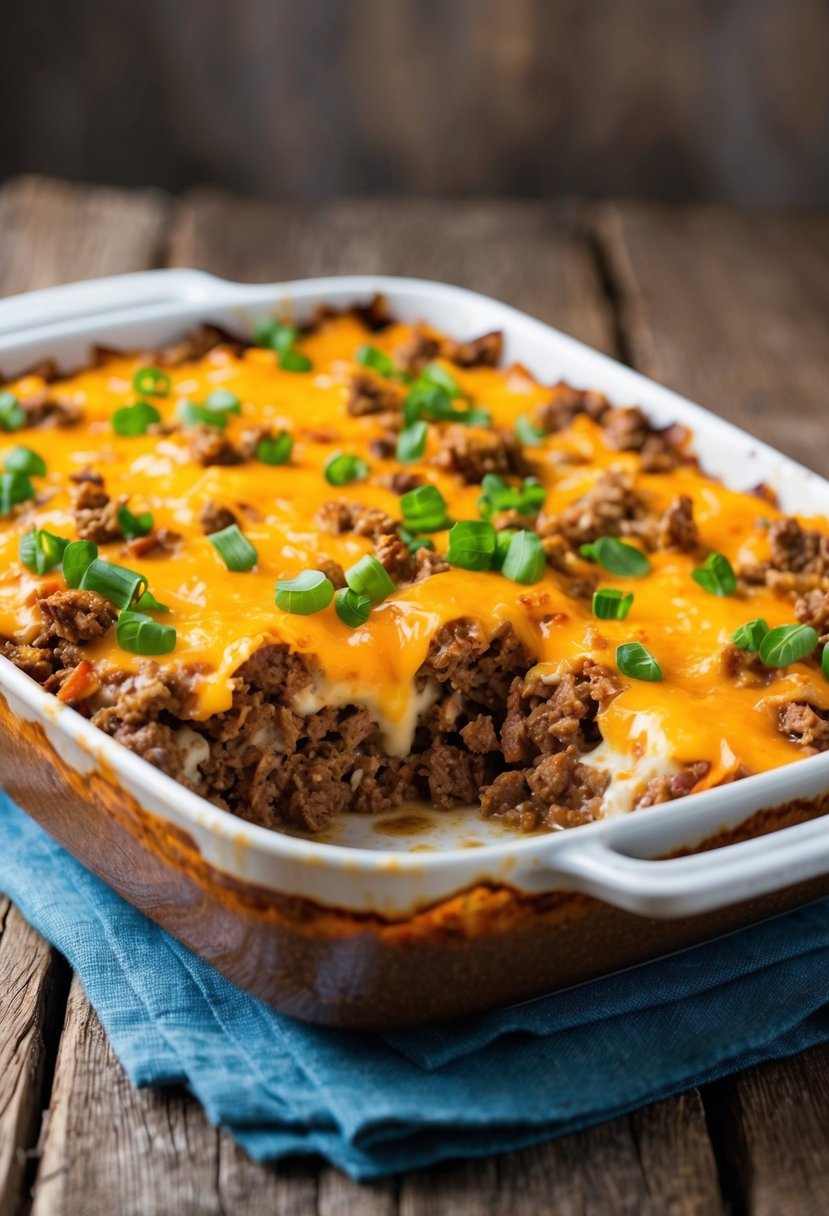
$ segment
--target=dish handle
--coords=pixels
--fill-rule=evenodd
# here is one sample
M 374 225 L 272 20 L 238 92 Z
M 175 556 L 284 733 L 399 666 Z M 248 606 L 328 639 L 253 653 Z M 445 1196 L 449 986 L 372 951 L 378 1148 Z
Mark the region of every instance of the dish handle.
M 624 851 L 623 841 L 614 842 L 608 834 L 577 840 L 577 831 L 572 841 L 549 852 L 537 877 L 548 890 L 552 876 L 563 886 L 595 897 L 614 906 L 645 916 L 666 919 L 705 913 L 813 879 L 829 872 L 829 818 L 821 817 L 748 840 L 681 857 L 653 860 Z

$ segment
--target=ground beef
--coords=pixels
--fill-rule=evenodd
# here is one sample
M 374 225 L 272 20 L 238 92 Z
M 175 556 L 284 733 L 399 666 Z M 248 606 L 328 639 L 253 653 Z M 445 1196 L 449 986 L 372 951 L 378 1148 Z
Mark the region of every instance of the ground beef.
M 680 551 L 690 553 L 697 549 L 699 542 L 699 535 L 693 516 L 693 502 L 688 495 L 679 495 L 668 507 L 659 522 L 657 544 L 660 549 L 676 549 Z
M 199 360 L 218 347 L 224 347 L 239 355 L 245 346 L 227 331 L 219 327 L 211 325 L 204 325 L 196 328 L 179 341 L 167 345 L 159 350 L 147 352 L 145 361 L 152 365 L 166 367 L 175 367 L 188 362 Z
M 96 592 L 71 588 L 55 592 L 40 600 L 39 605 L 46 624 L 46 636 L 60 637 L 74 643 L 85 642 L 102 636 L 111 628 L 117 617 L 117 612 L 110 602 Z
M 323 556 L 315 561 L 315 567 L 325 574 L 336 590 L 342 589 L 347 585 L 344 570 L 341 564 L 333 559 Z
M 484 714 L 479 714 L 459 730 L 466 746 L 470 751 L 481 754 L 499 751 L 499 741 L 491 716 Z
M 89 482 L 99 486 L 103 486 L 104 480 L 101 474 L 89 466 L 85 466 L 77 471 L 69 474 L 69 480 L 78 485 Z
M 67 397 L 54 396 L 49 386 L 44 386 L 18 402 L 26 415 L 26 426 L 41 429 L 72 426 L 79 422 L 83 415 L 82 407 Z
M 561 672 L 554 682 L 546 682 L 535 674 L 514 680 L 508 694 L 506 715 L 501 731 L 501 744 L 505 760 L 512 764 L 524 764 L 540 755 L 552 754 L 573 742 L 583 751 L 598 743 L 598 733 L 595 724 L 596 714 L 608 704 L 620 690 L 616 674 L 589 659 L 582 659 Z
M 598 815 L 602 797 L 610 781 L 608 773 L 583 762 L 577 746 L 571 745 L 561 751 L 540 758 L 529 769 L 504 773 L 498 776 L 492 784 L 481 791 L 481 807 L 484 818 L 498 818 L 508 826 L 523 831 L 531 831 L 543 826 L 549 829 L 570 827 L 589 822 Z
M 709 763 L 704 761 L 694 763 L 678 774 L 656 776 L 648 782 L 643 793 L 638 797 L 634 805 L 638 808 L 651 806 L 674 800 L 689 793 L 708 771 Z
M 399 495 L 408 493 L 424 484 L 423 479 L 417 474 L 405 471 L 399 471 L 381 475 L 373 479 L 375 484 L 386 488 Z
M 400 410 L 402 403 L 402 397 L 400 389 L 397 385 L 367 372 L 359 372 L 352 376 L 349 383 L 346 404 L 347 412 L 353 416 L 363 416 Z
M 209 500 L 203 506 L 199 515 L 199 522 L 205 536 L 239 523 L 238 518 L 229 508 L 213 500 Z
M 136 537 L 129 540 L 123 546 L 121 551 L 131 558 L 139 558 L 155 552 L 167 554 L 174 553 L 183 540 L 180 534 L 170 529 L 161 528 L 142 537 Z
M 396 350 L 396 360 L 401 369 L 410 375 L 417 376 L 428 363 L 436 358 L 440 352 L 440 342 L 421 327 L 416 327 L 408 340 Z
M 417 550 L 415 554 L 416 569 L 415 581 L 419 581 L 425 578 L 450 571 L 451 567 L 443 555 L 424 546 Z
M 192 459 L 202 466 L 228 466 L 242 463 L 245 458 L 243 451 L 220 428 L 200 423 L 187 431 L 188 445 Z
M 399 521 L 394 520 L 378 508 L 368 507 L 363 504 L 344 499 L 338 499 L 323 503 L 316 515 L 315 522 L 321 530 L 338 535 L 350 532 L 376 540 L 382 535 L 395 532 Z
M 427 780 L 429 800 L 444 808 L 467 804 L 478 804 L 480 788 L 487 780 L 487 764 L 484 756 L 469 752 L 465 748 L 438 741 L 421 756 L 417 772 Z
M 829 749 L 829 723 L 826 712 L 804 702 L 790 702 L 780 708 L 778 714 L 778 729 L 792 740 L 806 748 L 816 751 L 823 751 Z
M 485 475 L 492 473 L 503 475 L 515 474 L 524 476 L 532 472 L 524 457 L 522 447 L 511 432 L 497 432 L 453 423 L 445 429 L 440 437 L 440 448 L 433 462 L 442 470 L 459 475 L 468 484 L 480 484 Z
M 641 466 L 644 471 L 656 473 L 674 469 L 681 458 L 679 450 L 672 441 L 676 434 L 672 427 L 660 432 L 654 429 L 645 414 L 637 407 L 616 407 L 608 410 L 601 419 L 606 441 L 611 448 L 622 451 L 633 451 L 639 453 Z
M 460 343 L 447 338 L 442 343 L 441 354 L 447 359 L 462 367 L 468 368 L 497 366 L 500 361 L 503 349 L 503 333 L 499 331 L 492 331 L 472 340 Z
M 81 539 L 89 540 L 97 544 L 104 544 L 123 539 L 123 535 L 118 519 L 118 509 L 124 499 L 116 500 L 111 499 L 100 482 L 85 479 L 74 493 L 72 510 L 78 535 Z
M 421 675 L 433 678 L 478 705 L 496 709 L 502 706 L 513 678 L 526 671 L 533 661 L 533 657 L 520 641 L 510 625 L 504 625 L 489 640 L 476 622 L 461 619 L 444 625 L 435 635 L 430 645 L 426 660 L 421 669 Z
M 768 683 L 775 678 L 776 673 L 764 664 L 757 653 L 750 652 L 739 648 L 733 642 L 729 642 L 723 648 L 721 658 L 721 670 L 727 678 L 735 680 L 739 686 L 755 686 Z
M 777 571 L 801 574 L 813 574 L 822 578 L 829 574 L 829 536 L 816 530 L 804 529 L 794 517 L 773 522 L 768 533 L 771 550 L 771 567 Z
M 551 400 L 537 409 L 533 418 L 533 423 L 549 434 L 568 428 L 579 414 L 585 414 L 595 421 L 600 421 L 610 408 L 607 398 L 599 392 L 576 390 L 562 381 L 554 387 Z
M 829 592 L 818 588 L 813 588 L 797 599 L 795 603 L 795 614 L 800 622 L 812 626 L 821 637 L 829 634 Z
M 592 542 L 602 536 L 634 535 L 650 540 L 655 530 L 655 519 L 635 490 L 632 477 L 625 469 L 611 468 L 600 476 L 593 489 L 566 509 L 557 517 L 550 517 L 543 514 L 539 517 L 538 530 L 542 536 L 561 534 L 574 546 Z
M 417 571 L 417 565 L 415 557 L 411 554 L 407 546 L 396 533 L 380 534 L 375 543 L 375 555 L 384 567 L 396 585 L 400 586 L 414 581 Z
M 54 672 L 54 654 L 46 647 L 27 644 L 17 644 L 10 640 L 4 640 L 0 645 L 0 653 L 15 665 L 39 683 L 44 684 Z

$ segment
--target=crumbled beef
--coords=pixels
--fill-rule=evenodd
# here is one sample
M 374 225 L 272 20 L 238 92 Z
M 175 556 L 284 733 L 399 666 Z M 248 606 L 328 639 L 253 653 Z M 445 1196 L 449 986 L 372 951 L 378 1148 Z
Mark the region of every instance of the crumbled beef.
M 774 678 L 776 673 L 764 664 L 757 653 L 744 650 L 736 646 L 733 642 L 729 642 L 723 648 L 721 658 L 721 668 L 724 675 L 730 679 L 734 679 L 739 686 L 755 686 L 768 683 Z
M 527 670 L 534 659 L 520 641 L 510 625 L 503 625 L 489 640 L 476 622 L 462 619 L 445 624 L 433 637 L 426 660 L 420 670 L 421 675 L 434 678 L 460 693 L 474 703 L 494 710 L 502 706 L 513 678 Z
M 142 557 L 155 552 L 170 554 L 174 553 L 183 541 L 182 535 L 168 528 L 161 528 L 142 537 L 136 537 L 127 541 L 121 550 L 131 558 Z
M 668 507 L 659 522 L 657 543 L 660 549 L 676 549 L 683 552 L 692 553 L 699 545 L 699 535 L 693 516 L 693 501 L 688 495 L 679 495 Z
M 480 789 L 486 780 L 487 768 L 485 757 L 447 743 L 437 742 L 423 754 L 420 760 L 419 772 L 427 779 L 430 800 L 442 807 L 478 803 Z
M 54 672 L 54 661 L 53 652 L 45 647 L 26 644 L 17 644 L 9 640 L 0 643 L 0 653 L 15 665 L 39 683 L 44 684 Z
M 500 361 L 503 349 L 503 333 L 499 331 L 492 331 L 473 340 L 459 342 L 449 339 L 443 341 L 441 355 L 463 368 L 488 367 L 495 367 Z
M 311 676 L 306 661 L 299 654 L 290 652 L 287 646 L 275 643 L 262 646 L 237 670 L 236 677 L 250 687 L 260 689 L 265 695 L 278 695 L 284 703 L 290 703 L 294 696 L 311 682 Z
M 347 584 L 344 570 L 341 564 L 333 559 L 323 556 L 315 561 L 315 568 L 321 571 L 329 580 L 332 584 L 335 590 L 343 589 Z
M 350 532 L 376 540 L 381 536 L 395 531 L 398 523 L 378 508 L 368 507 L 363 504 L 344 499 L 338 499 L 323 503 L 316 515 L 316 524 L 321 530 L 335 534 L 342 534 Z
M 528 475 L 530 467 L 525 460 L 521 446 L 511 432 L 498 432 L 454 423 L 446 428 L 440 438 L 440 448 L 433 462 L 446 472 L 457 474 L 468 484 L 479 484 L 488 473 Z
M 153 352 L 148 352 L 147 361 L 157 366 L 168 367 L 175 367 L 188 362 L 201 359 L 218 347 L 224 347 L 236 354 L 242 353 L 243 345 L 227 331 L 212 325 L 203 325 L 193 330 L 182 339 Z
M 346 404 L 347 412 L 354 417 L 395 411 L 401 408 L 402 396 L 398 385 L 366 371 L 353 374 L 349 383 Z
M 411 336 L 396 352 L 397 361 L 402 369 L 409 374 L 415 376 L 422 370 L 424 366 L 437 357 L 440 352 L 440 343 L 438 339 L 429 334 L 421 327 L 415 327 Z
M 818 588 L 813 588 L 797 599 L 795 603 L 795 614 L 800 622 L 812 626 L 821 637 L 829 634 L 829 591 Z
M 117 612 L 110 602 L 97 592 L 70 588 L 56 592 L 40 600 L 39 605 L 47 626 L 47 636 L 56 636 L 74 643 L 89 641 L 106 633 L 116 620 Z
M 73 495 L 73 514 L 79 538 L 102 544 L 122 539 L 123 535 L 118 518 L 119 507 L 124 500 L 112 500 L 101 484 L 95 481 L 87 480 L 81 483 Z
M 589 822 L 598 815 L 602 797 L 610 781 L 609 773 L 584 763 L 576 746 L 572 745 L 556 753 L 540 757 L 534 765 L 520 772 L 513 771 L 499 775 L 492 784 L 481 791 L 481 807 L 484 818 L 498 818 L 508 826 L 524 831 L 531 831 L 541 826 L 551 829 L 570 827 Z
M 778 716 L 778 729 L 793 741 L 807 748 L 817 751 L 829 750 L 829 722 L 826 711 L 820 710 L 805 702 L 790 702 L 780 708 Z
M 574 545 L 589 543 L 605 535 L 637 535 L 649 540 L 648 532 L 652 530 L 652 518 L 646 506 L 635 490 L 632 477 L 626 470 L 612 467 L 600 476 L 592 490 L 567 508 L 556 518 L 543 515 L 539 518 L 538 531 L 542 536 L 559 533 Z
M 208 500 L 201 509 L 199 516 L 199 523 L 205 536 L 239 523 L 238 518 L 229 508 L 213 500 Z
M 392 459 L 396 453 L 396 436 L 392 433 L 386 435 L 377 437 L 373 439 L 369 442 L 369 450 L 372 455 L 379 459 Z
M 466 746 L 470 751 L 481 754 L 499 751 L 499 743 L 492 717 L 485 714 L 478 714 L 471 721 L 461 728 L 459 732 Z
M 406 545 L 395 532 L 380 535 L 375 542 L 375 556 L 384 567 L 397 586 L 414 581 L 417 568 L 416 561 Z
M 69 479 L 74 483 L 79 485 L 85 482 L 89 482 L 99 486 L 103 486 L 104 480 L 101 474 L 89 466 L 86 466 L 74 472 L 69 474 Z
M 661 804 L 684 796 L 689 793 L 708 771 L 709 767 L 708 762 L 702 761 L 690 764 L 682 772 L 671 775 L 658 775 L 648 782 L 643 792 L 636 800 L 634 806 L 640 808 Z
M 533 419 L 535 424 L 548 433 L 553 433 L 568 428 L 579 414 L 584 414 L 596 421 L 600 421 L 610 408 L 607 399 L 600 393 L 575 389 L 562 382 L 553 387 L 553 395 L 550 401 L 537 409 Z
M 46 385 L 33 393 L 21 399 L 19 403 L 26 416 L 26 426 L 43 429 L 74 426 L 83 416 L 83 408 L 69 397 L 56 395 Z
M 574 742 L 584 751 L 598 741 L 598 733 L 595 727 L 596 714 L 608 704 L 619 691 L 619 683 L 615 673 L 589 659 L 582 659 L 560 673 L 554 681 L 545 681 L 536 672 L 512 682 L 507 699 L 507 711 L 501 730 L 501 744 L 505 761 L 513 764 L 526 763 L 536 756 L 553 753 Z
M 771 548 L 771 566 L 775 571 L 803 574 L 812 574 L 823 578 L 829 574 L 829 536 L 816 530 L 804 529 L 795 518 L 786 518 L 772 523 L 768 535 Z
M 451 568 L 443 555 L 422 545 L 415 553 L 416 570 L 415 581 L 419 581 L 430 576 L 448 572 Z
M 192 459 L 203 466 L 227 466 L 242 463 L 244 459 L 244 453 L 220 428 L 200 423 L 187 431 L 188 443 Z
M 394 493 L 401 495 L 408 493 L 424 484 L 422 477 L 414 473 L 403 470 L 381 475 L 374 479 L 374 483 L 390 490 Z

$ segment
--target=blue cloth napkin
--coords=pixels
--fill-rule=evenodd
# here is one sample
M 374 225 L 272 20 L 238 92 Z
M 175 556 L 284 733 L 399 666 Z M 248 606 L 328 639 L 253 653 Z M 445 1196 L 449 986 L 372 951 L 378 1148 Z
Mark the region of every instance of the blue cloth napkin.
M 280 1015 L 234 986 L 135 910 L 79 865 L 0 792 L 0 886 L 35 927 L 64 954 L 78 973 L 124 1067 L 135 1085 L 185 1084 L 203 1105 L 210 1120 L 225 1127 L 256 1160 L 318 1153 L 358 1179 L 375 1178 L 453 1157 L 476 1157 L 520 1147 L 587 1126 L 755 1063 L 792 1054 L 829 1038 L 829 901 L 814 904 L 738 934 L 649 965 L 517 1007 L 433 1029 L 382 1036 L 317 1028 Z

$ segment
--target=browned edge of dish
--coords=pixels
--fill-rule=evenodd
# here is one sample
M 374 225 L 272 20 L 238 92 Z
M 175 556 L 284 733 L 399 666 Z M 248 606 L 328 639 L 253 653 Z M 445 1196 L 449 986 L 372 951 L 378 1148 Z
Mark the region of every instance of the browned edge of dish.
M 38 724 L 21 721 L 0 696 L 0 785 L 61 845 L 130 902 L 234 982 L 271 1005 L 298 1018 L 341 1027 L 382 1030 L 423 1025 L 514 1003 L 606 974 L 716 936 L 829 893 L 829 876 L 708 914 L 675 920 L 653 920 L 620 910 L 584 895 L 562 892 L 528 896 L 506 886 L 478 886 L 398 921 L 351 913 L 253 887 L 208 866 L 187 833 L 142 809 L 106 772 L 80 773 L 61 759 Z M 829 796 L 814 802 L 798 801 L 756 814 L 738 828 L 721 832 L 689 851 L 700 851 L 769 832 L 828 812 Z

